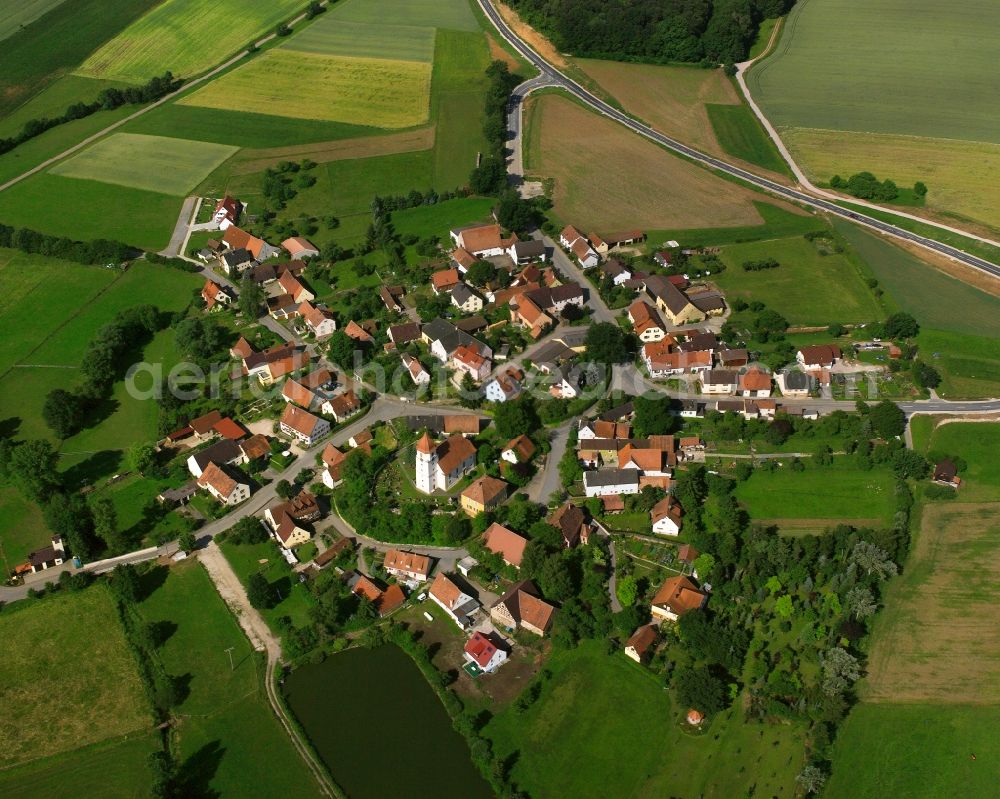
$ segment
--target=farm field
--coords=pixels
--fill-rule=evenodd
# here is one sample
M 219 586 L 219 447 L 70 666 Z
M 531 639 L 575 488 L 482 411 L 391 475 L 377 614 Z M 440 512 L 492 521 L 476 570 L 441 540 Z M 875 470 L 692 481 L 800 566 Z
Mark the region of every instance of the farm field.
M 546 664 L 554 675 L 537 702 L 522 714 L 509 707 L 497 713 L 484 730 L 501 758 L 518 752 L 511 777 L 536 799 L 557 799 L 570 795 L 586 799 L 607 796 L 611 785 L 615 796 L 698 796 L 724 798 L 745 795 L 753 783 L 764 796 L 791 796 L 803 753 L 800 729 L 791 725 L 761 725 L 744 723 L 737 707 L 720 713 L 703 735 L 692 735 L 681 727 L 680 710 L 674 706 L 658 680 L 617 652 L 610 654 L 596 642 L 586 642 L 573 650 L 556 653 Z
M 159 747 L 156 735 L 152 732 L 144 735 L 134 733 L 126 738 L 98 744 L 30 762 L 24 765 L 0 771 L 0 792 L 23 799 L 131 799 L 148 795 L 151 783 L 148 756 Z M 72 793 L 66 793 L 71 781 Z
M 654 229 L 747 226 L 763 222 L 752 202 L 757 195 L 684 161 L 586 109 L 560 94 L 543 94 L 526 101 L 526 172 L 554 178 L 554 212 L 558 219 L 588 229 L 610 231 L 633 228 Z
M 996 227 L 1000 208 L 1000 144 L 964 141 L 953 139 L 799 128 L 782 131 L 782 138 L 811 180 L 817 183 L 827 183 L 835 173 L 845 177 L 860 171 L 873 171 L 880 177 L 890 177 L 902 187 L 912 186 L 916 181 L 923 181 L 929 188 L 925 206 L 930 210 L 958 214 Z
M 870 268 L 889 298 L 901 309 L 913 314 L 922 327 L 917 340 L 921 354 L 941 372 L 943 381 L 937 392 L 944 398 L 988 398 L 996 396 L 1000 373 L 1000 299 L 940 272 L 903 250 L 850 224 L 837 222 L 834 226 Z
M 853 709 L 838 734 L 833 755 L 833 775 L 824 795 L 865 799 L 893 795 L 930 799 L 943 795 L 949 785 L 961 784 L 972 796 L 990 796 L 997 776 L 994 769 L 980 765 L 994 763 L 1000 752 L 993 730 L 1000 719 L 1000 638 L 997 634 L 996 613 L 1000 577 L 1000 474 L 995 460 L 1000 434 L 999 423 L 952 423 L 935 425 L 937 418 L 921 418 L 913 442 L 920 450 L 958 455 L 968 463 L 956 501 L 923 501 L 919 526 L 903 573 L 889 584 L 883 609 L 874 621 L 867 676 L 859 686 L 860 704 Z M 871 776 L 860 784 L 851 777 L 862 769 Z
M 957 784 L 967 796 L 988 797 L 995 792 L 996 770 L 990 766 L 1000 758 L 1000 741 L 995 733 L 1000 721 L 1000 707 L 962 704 L 880 704 L 863 702 L 852 709 L 847 719 L 841 725 L 833 751 L 833 773 L 822 795 L 830 799 L 882 799 L 891 795 L 911 799 L 938 799 L 949 794 Z
M 184 196 L 211 172 L 237 151 L 236 147 L 173 138 L 122 133 L 115 133 L 49 169 L 51 174 L 66 177 L 104 182 L 147 191 Z
M 417 26 L 390 24 L 385 21 L 395 17 L 385 17 L 377 24 L 349 21 L 334 7 L 333 13 L 321 16 L 314 23 L 282 45 L 282 49 L 325 55 L 330 54 L 360 58 L 385 58 L 390 51 L 394 59 L 430 63 L 434 56 L 435 29 L 423 21 Z
M 113 87 L 122 88 L 129 85 L 123 82 L 100 80 L 69 74 L 59 78 L 19 107 L 0 117 L 0 136 L 9 136 L 20 132 L 26 122 L 36 118 L 61 116 L 70 105 L 79 102 L 90 102 L 95 101 L 102 90 Z M 99 112 L 98 117 L 107 120 L 111 115 L 104 116 Z
M 168 674 L 184 676 L 189 692 L 176 711 L 181 721 L 174 727 L 174 744 L 180 760 L 180 770 L 191 796 L 240 796 L 252 785 L 255 796 L 319 797 L 319 791 L 267 703 L 263 685 L 264 658 L 254 651 L 199 562 L 189 561 L 170 568 L 168 575 L 162 567 L 147 578 L 153 585 L 162 582 L 138 607 L 146 622 L 167 622 L 173 626 L 173 633 L 157 652 Z M 226 649 L 231 647 L 235 669 L 231 669 Z
M 5 654 L 0 664 L 0 690 L 4 697 L 4 723 L 0 728 L 0 765 L 8 767 L 33 758 L 46 756 L 149 728 L 152 720 L 134 659 L 126 643 L 111 595 L 102 584 L 78 593 L 55 596 L 34 604 L 20 604 L 0 616 L 0 636 L 5 643 Z
M 696 148 L 718 156 L 731 156 L 779 173 L 786 173 L 785 166 L 750 110 L 742 104 L 738 91 L 720 69 L 708 70 L 693 66 L 668 66 L 626 63 L 576 58 L 573 63 L 609 94 L 628 112 L 659 130 Z
M 33 176 L 0 193 L 0 219 L 13 227 L 27 227 L 49 234 L 83 240 L 106 238 L 124 241 L 130 245 L 158 251 L 168 243 L 181 206 L 180 197 L 102 182 L 75 179 L 42 173 Z M 59 197 L 58 207 L 53 204 L 53 197 Z
M 8 5 L 0 10 L 0 42 L 15 34 L 23 27 L 28 25 L 60 4 L 65 0 L 20 0 L 19 3 Z
M 749 72 L 747 85 L 806 171 L 823 180 L 861 168 L 895 179 L 900 185 L 919 179 L 931 187 L 927 203 L 935 210 L 954 212 L 994 225 L 1000 204 L 994 182 L 984 183 L 995 169 L 988 161 L 1000 143 L 1000 120 L 993 111 L 1000 102 L 1000 89 L 991 78 L 992 55 L 1000 44 L 1000 6 L 990 0 L 968 0 L 958 5 L 921 0 L 903 4 L 887 0 L 835 0 L 808 0 L 798 3 L 790 13 L 775 52 Z M 957 40 L 964 43 L 957 51 L 951 44 Z
M 780 126 L 899 134 L 1000 143 L 1000 119 L 993 111 L 1000 103 L 1000 88 L 991 77 L 992 55 L 1000 44 L 1000 6 L 990 0 L 969 0 L 945 6 L 931 0 L 913 0 L 904 4 L 883 0 L 806 0 L 793 7 L 774 53 L 750 71 L 747 83 L 770 120 Z M 957 50 L 949 46 L 956 39 L 966 44 Z
M 871 291 L 864 282 L 857 266 L 848 256 L 832 252 L 821 254 L 822 240 L 811 242 L 802 237 L 724 246 L 719 256 L 728 269 L 712 277 L 727 294 L 760 301 L 782 314 L 793 324 L 816 325 L 834 323 L 868 322 L 881 317 L 883 313 Z M 778 268 L 756 271 L 743 271 L 742 263 L 773 258 L 781 264 Z
M 903 575 L 890 588 L 882 614 L 877 618 L 867 677 L 860 695 L 865 702 L 968 704 L 1000 703 L 1000 637 L 996 633 L 997 586 L 1000 582 L 1000 503 L 966 503 L 961 492 L 959 501 L 925 504 L 920 529 Z M 993 498 L 1000 497 L 1000 491 L 994 489 Z
M 825 467 L 815 466 L 808 462 L 805 471 L 795 472 L 787 465 L 772 472 L 756 470 L 751 477 L 736 487 L 734 494 L 755 521 L 777 525 L 781 529 L 787 519 L 790 532 L 801 532 L 800 520 L 817 520 L 823 526 L 833 526 L 839 522 L 880 524 L 889 521 L 894 511 L 894 477 L 885 469 L 873 469 L 868 472 L 857 470 L 835 457 L 834 465 Z
M 267 32 L 302 8 L 301 0 L 279 0 L 249 5 L 238 0 L 165 0 L 129 26 L 86 59 L 76 72 L 80 74 L 101 78 L 113 78 L 140 83 L 169 69 L 175 75 L 188 78 L 206 70 L 248 44 L 252 39 Z
M 178 104 L 237 111 L 247 107 L 262 108 L 277 116 L 345 122 L 389 129 L 405 128 L 427 123 L 431 70 L 430 64 L 413 61 L 320 55 L 281 48 L 275 48 L 179 100 Z
M 76 0 L 57 4 L 47 13 L 4 41 L 0 59 L 0 113 L 5 113 L 19 106 L 47 85 L 77 66 L 95 50 L 156 4 L 157 0 Z M 7 7 L 19 9 L 22 4 L 8 2 Z
M 467 0 L 346 0 L 333 9 L 333 16 L 342 21 L 371 24 L 381 26 L 387 20 L 392 20 L 394 24 L 408 26 L 422 26 L 467 31 L 479 31 L 479 26 Z

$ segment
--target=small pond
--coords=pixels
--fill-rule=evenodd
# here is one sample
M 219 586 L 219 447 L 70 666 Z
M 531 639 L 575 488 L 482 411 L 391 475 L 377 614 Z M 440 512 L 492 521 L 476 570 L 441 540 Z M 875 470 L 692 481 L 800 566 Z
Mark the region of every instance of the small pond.
M 329 657 L 321 664 L 301 666 L 286 677 L 283 688 L 286 701 L 335 780 L 352 799 L 383 799 L 392 795 L 409 799 L 491 799 L 492 791 L 472 763 L 466 742 L 452 727 L 448 714 L 418 668 L 402 650 L 390 644 L 374 649 L 355 648 Z

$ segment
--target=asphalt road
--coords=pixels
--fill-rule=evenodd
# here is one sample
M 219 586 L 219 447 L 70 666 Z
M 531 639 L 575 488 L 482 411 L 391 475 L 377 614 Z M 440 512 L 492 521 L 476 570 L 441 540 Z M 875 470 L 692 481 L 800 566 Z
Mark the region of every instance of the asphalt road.
M 521 56 L 538 69 L 549 82 L 562 88 L 593 109 L 662 146 L 692 160 L 742 180 L 786 199 L 815 208 L 900 239 L 911 242 L 996 277 L 1000 277 L 1000 266 L 930 238 L 924 237 L 866 215 L 847 210 L 836 204 L 794 188 L 788 187 L 701 152 L 640 123 L 600 99 L 555 68 L 515 34 L 488 0 L 478 0 L 480 7 L 501 35 Z

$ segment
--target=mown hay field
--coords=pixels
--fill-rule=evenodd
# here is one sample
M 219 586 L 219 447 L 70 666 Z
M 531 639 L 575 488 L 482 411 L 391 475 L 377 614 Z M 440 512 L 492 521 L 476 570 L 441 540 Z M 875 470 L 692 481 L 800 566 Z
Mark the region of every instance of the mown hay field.
M 389 55 L 399 60 L 430 62 L 434 59 L 435 28 L 387 24 L 378 25 L 348 21 L 335 14 L 325 14 L 301 33 L 291 37 L 281 48 L 312 53 L 360 57 L 383 58 Z
M 762 224 L 762 220 L 752 202 L 756 194 L 674 156 L 614 122 L 593 113 L 560 94 L 538 95 L 528 101 L 526 119 L 527 172 L 554 179 L 553 208 L 560 220 L 590 229 L 610 231 L 630 228 L 659 229 L 730 227 Z
M 952 139 L 869 133 L 861 133 L 809 128 L 789 128 L 780 134 L 793 155 L 813 182 L 827 183 L 835 173 L 845 177 L 860 171 L 874 171 L 880 177 L 890 177 L 901 186 L 910 186 L 918 180 L 927 184 L 926 207 L 930 210 L 951 212 L 996 226 L 1000 224 L 1000 144 L 964 141 Z
M 818 325 L 836 323 L 869 322 L 883 315 L 874 295 L 864 282 L 857 266 L 844 254 L 834 253 L 822 254 L 823 242 L 811 242 L 802 237 L 730 245 L 723 248 L 720 256 L 728 269 L 712 277 L 728 296 L 761 301 L 785 316 L 793 324 Z M 778 260 L 780 267 L 758 271 L 745 271 L 742 267 L 743 262 L 770 259 Z
M 413 61 L 316 55 L 284 49 L 274 49 L 183 98 L 178 104 L 233 110 L 253 109 L 277 116 L 334 121 L 392 129 L 406 128 L 426 123 L 429 116 L 431 65 Z
M 301 9 L 302 0 L 271 0 L 267 2 L 247 3 L 240 0 L 167 0 L 133 23 L 90 56 L 77 70 L 79 74 L 102 78 L 115 78 L 139 83 L 168 70 L 181 77 L 189 77 L 208 69 Z
M 104 586 L 96 586 L 84 592 L 53 597 L 0 615 L 0 640 L 4 640 L 4 654 L 0 661 L 0 693 L 3 697 L 3 721 L 0 725 L 0 766 L 9 766 L 148 728 L 153 721 L 133 657 L 127 647 L 112 598 Z
M 115 133 L 67 160 L 56 165 L 50 171 L 53 175 L 115 184 L 142 190 L 180 196 L 185 195 L 222 163 L 237 151 L 237 147 L 175 138 L 126 133 Z

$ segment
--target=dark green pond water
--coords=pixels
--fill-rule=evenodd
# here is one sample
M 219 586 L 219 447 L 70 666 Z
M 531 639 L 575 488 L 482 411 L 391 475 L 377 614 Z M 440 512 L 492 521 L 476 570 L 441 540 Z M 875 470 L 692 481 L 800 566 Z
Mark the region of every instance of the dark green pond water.
M 289 674 L 284 683 L 284 697 L 337 783 L 354 799 L 491 799 L 492 792 L 471 762 L 465 740 L 453 730 L 447 712 L 410 658 L 400 648 L 388 645 L 375 649 L 354 649 L 331 656 L 321 664 L 304 666 Z

